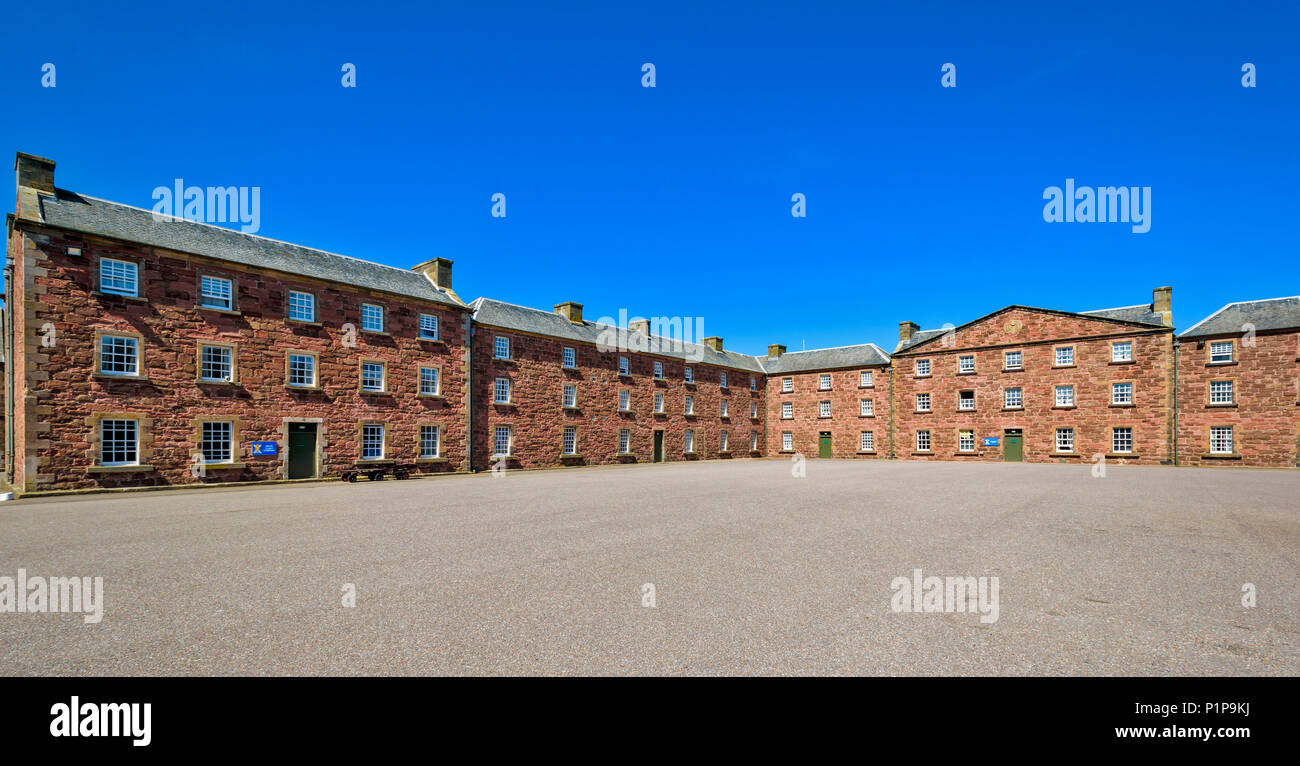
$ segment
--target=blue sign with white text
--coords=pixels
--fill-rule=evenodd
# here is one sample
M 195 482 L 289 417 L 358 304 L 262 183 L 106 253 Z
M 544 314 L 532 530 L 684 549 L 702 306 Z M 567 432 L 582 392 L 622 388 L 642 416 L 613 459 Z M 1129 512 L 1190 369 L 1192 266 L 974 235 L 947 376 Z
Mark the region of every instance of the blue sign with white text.
M 998 446 L 999 442 L 999 437 L 984 437 L 983 442 L 984 446 Z
M 277 455 L 277 442 L 273 441 L 262 441 L 260 442 L 252 442 L 252 456 Z

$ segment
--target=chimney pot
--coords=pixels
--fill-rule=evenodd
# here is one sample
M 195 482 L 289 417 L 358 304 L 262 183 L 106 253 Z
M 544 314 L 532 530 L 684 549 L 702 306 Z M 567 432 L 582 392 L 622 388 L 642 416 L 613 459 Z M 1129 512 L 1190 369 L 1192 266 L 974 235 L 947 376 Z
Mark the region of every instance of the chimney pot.
M 55 162 L 49 159 L 21 152 L 17 152 L 15 160 L 15 169 L 17 173 L 17 186 L 26 187 L 49 193 L 54 193 L 54 176 Z
M 786 346 L 781 344 L 771 344 L 768 348 L 768 356 L 774 358 L 781 356 L 786 350 Z
M 582 313 L 583 305 L 572 301 L 556 304 L 553 308 L 554 312 L 564 317 L 573 324 L 583 324 Z
M 715 351 L 720 352 L 723 350 L 723 338 L 716 336 L 711 336 L 703 339 L 704 345 Z

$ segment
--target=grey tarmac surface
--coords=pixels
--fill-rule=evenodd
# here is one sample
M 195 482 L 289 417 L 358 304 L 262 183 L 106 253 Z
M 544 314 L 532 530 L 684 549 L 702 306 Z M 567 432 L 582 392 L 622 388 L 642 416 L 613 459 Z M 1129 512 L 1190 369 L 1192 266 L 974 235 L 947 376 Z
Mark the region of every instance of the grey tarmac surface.
M 832 461 L 808 461 L 806 478 L 793 478 L 787 461 L 765 460 L 587 468 L 348 485 L 337 483 L 31 499 L 0 505 L 0 576 L 103 576 L 106 602 L 102 623 L 86 625 L 80 615 L 0 613 L 0 675 L 415 674 L 719 674 L 1296 675 L 1300 668 L 1300 472 L 1118 467 L 1095 479 L 1088 466 Z M 976 614 L 893 613 L 891 581 L 918 568 L 927 575 L 1000 577 L 999 620 L 983 625 Z M 1242 607 L 1244 583 L 1257 588 L 1257 607 Z M 344 583 L 356 585 L 356 607 L 341 605 Z M 645 583 L 654 584 L 657 607 L 641 606 Z

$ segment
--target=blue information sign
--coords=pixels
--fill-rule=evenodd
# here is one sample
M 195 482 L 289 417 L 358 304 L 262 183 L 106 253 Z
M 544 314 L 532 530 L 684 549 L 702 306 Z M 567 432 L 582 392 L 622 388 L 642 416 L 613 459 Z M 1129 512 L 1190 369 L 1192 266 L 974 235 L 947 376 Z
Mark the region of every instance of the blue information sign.
M 259 442 L 252 442 L 252 455 L 255 456 L 277 455 L 277 442 L 273 441 L 261 441 Z
M 991 447 L 999 445 L 999 437 L 984 437 L 983 442 L 984 446 L 988 446 Z

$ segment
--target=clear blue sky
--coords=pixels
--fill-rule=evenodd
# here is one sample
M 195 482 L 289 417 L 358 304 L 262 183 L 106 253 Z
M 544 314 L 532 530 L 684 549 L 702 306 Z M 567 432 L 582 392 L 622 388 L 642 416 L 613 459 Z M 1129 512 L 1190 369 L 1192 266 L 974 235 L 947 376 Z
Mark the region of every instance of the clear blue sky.
M 1300 294 L 1300 3 L 1103 2 L 1079 5 L 954 3 L 388 3 L 306 4 L 283 12 L 258 3 L 119 5 L 70 1 L 10 6 L 0 66 L 8 107 L 1 145 L 54 158 L 60 187 L 147 208 L 155 186 L 172 184 L 261 186 L 261 235 L 404 267 L 438 255 L 455 260 L 455 287 L 466 301 L 480 295 L 542 308 L 567 299 L 585 303 L 587 315 L 698 316 L 733 349 L 757 354 L 771 342 L 810 348 L 874 341 L 892 350 L 900 319 L 931 327 L 964 322 L 1013 302 L 1074 311 L 1147 302 L 1155 285 L 1174 285 L 1175 323 L 1184 329 L 1228 301 Z M 1152 230 L 1140 236 L 1124 224 L 1044 223 L 1042 191 L 1069 178 L 1084 186 L 1152 186 Z M 342 63 L 356 63 L 358 88 L 340 87 Z M 1242 63 L 1257 65 L 1258 88 L 1241 88 Z M 939 87 L 944 62 L 957 65 L 957 88 Z M 491 195 L 507 194 L 507 218 L 491 218 Z M 657 88 L 640 87 L 644 61 L 657 67 Z M 789 215 L 795 192 L 807 195 L 807 218 Z M 56 88 L 39 84 L 45 61 L 57 65 Z

